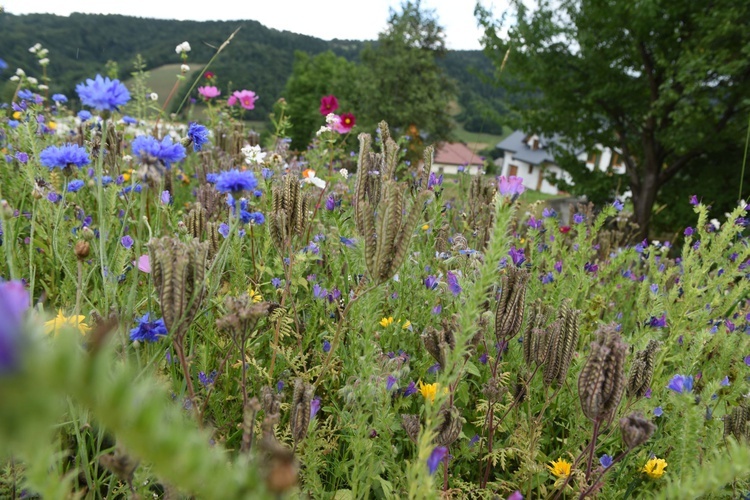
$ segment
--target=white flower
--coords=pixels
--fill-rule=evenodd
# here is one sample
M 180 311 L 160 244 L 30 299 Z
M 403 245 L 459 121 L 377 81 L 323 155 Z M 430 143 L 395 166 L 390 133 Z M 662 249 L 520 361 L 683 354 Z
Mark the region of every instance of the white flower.
M 181 67 L 181 71 L 183 74 L 188 72 L 189 70 L 190 72 L 190 67 L 186 64 L 182 64 Z
M 316 136 L 318 136 L 318 137 L 323 134 L 330 131 L 332 129 L 330 129 L 326 126 L 321 126 L 319 130 L 316 132 Z
M 176 50 L 175 48 L 177 54 L 185 53 L 191 51 L 191 49 L 190 44 L 186 41 L 178 45 L 177 44 Z
M 132 161 L 132 156 L 128 155 L 124 155 L 122 158 L 123 162 L 124 162 L 128 163 Z
M 329 127 L 331 129 L 336 125 L 340 124 L 340 117 L 334 113 L 329 113 L 326 117 L 326 122 Z
M 44 66 L 48 65 L 50 61 L 49 58 L 43 58 L 39 60 L 39 64 L 43 66 Z
M 36 78 L 32 77 L 28 77 L 27 80 L 31 85 L 36 85 L 38 84 L 38 80 Z
M 45 48 L 40 50 L 39 51 L 37 55 L 39 56 L 37 57 L 45 57 L 49 54 L 49 50 Z
M 325 189 L 326 185 L 326 183 L 323 179 L 313 176 L 307 178 L 307 182 L 308 182 L 318 187 L 318 188 Z
M 719 220 L 715 218 L 710 220 L 710 224 L 714 227 L 714 229 L 718 231 L 720 229 L 721 225 L 722 224 L 718 221 Z
M 27 50 L 31 53 L 36 53 L 37 51 L 41 46 L 37 47 L 38 43 L 37 45 L 31 47 Z
M 258 145 L 254 146 L 246 145 L 241 150 L 245 157 L 245 161 L 249 164 L 258 164 L 262 163 L 267 154 L 261 151 L 261 147 Z
M 20 79 L 20 77 L 16 75 L 14 75 L 10 77 L 10 81 L 19 81 Z
M 16 75 L 21 76 L 25 76 L 25 71 L 20 68 L 19 67 L 16 71 Z
M 38 86 L 38 89 L 41 90 L 48 90 L 49 87 L 46 85 L 42 84 Z
M 342 168 L 339 170 L 339 174 L 345 179 L 348 179 L 349 173 L 347 169 L 346 168 Z
M 150 99 L 153 101 L 157 101 L 158 99 L 158 94 L 156 93 L 151 93 L 150 95 Z

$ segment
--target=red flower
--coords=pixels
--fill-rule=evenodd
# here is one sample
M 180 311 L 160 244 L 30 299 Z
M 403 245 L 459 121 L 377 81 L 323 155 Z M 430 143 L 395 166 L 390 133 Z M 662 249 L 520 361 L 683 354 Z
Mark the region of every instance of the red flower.
M 334 112 L 339 108 L 338 102 L 336 97 L 332 95 L 328 95 L 330 96 L 325 96 L 321 98 L 320 110 L 321 115 L 326 116 L 330 113 Z
M 336 131 L 341 134 L 345 134 L 350 132 L 354 126 L 356 122 L 355 116 L 350 113 L 343 113 L 340 117 L 339 123 L 335 127 Z
M 213 79 L 215 76 L 215 74 L 214 73 L 210 71 L 206 71 L 204 74 L 204 77 L 209 80 Z
M 569 226 L 561 226 L 559 229 L 561 233 L 566 234 L 570 231 L 571 227 Z

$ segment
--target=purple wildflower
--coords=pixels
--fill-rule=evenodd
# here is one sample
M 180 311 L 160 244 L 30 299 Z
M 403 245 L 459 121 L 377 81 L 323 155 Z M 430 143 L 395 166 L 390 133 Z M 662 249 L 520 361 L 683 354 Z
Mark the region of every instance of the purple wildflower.
M 428 465 L 430 475 L 435 473 L 441 461 L 446 457 L 448 453 L 448 449 L 443 446 L 439 446 L 434 448 L 427 460 L 427 467 Z
M 448 271 L 446 280 L 448 285 L 449 289 L 454 296 L 458 296 L 461 292 L 462 288 L 459 284 L 457 275 L 450 271 Z
M 389 375 L 387 378 L 386 385 L 386 389 L 387 391 L 391 391 L 397 381 L 396 377 Z
M 573 217 L 573 220 L 575 224 L 580 224 L 584 222 L 585 218 L 585 216 L 584 215 L 580 213 L 576 213 Z
M 696 206 L 700 204 L 699 199 L 698 201 L 697 195 L 691 195 L 689 200 L 690 204 Z
M 19 359 L 19 345 L 21 337 L 20 328 L 24 314 L 30 305 L 30 295 L 21 281 L 0 282 L 0 315 L 3 319 L 0 323 L 0 374 L 14 370 L 17 366 Z
M 512 246 L 508 253 L 511 258 L 513 262 L 517 267 L 522 265 L 525 260 L 524 248 L 517 248 L 514 246 Z
M 498 180 L 498 190 L 502 196 L 511 196 L 515 198 L 523 193 L 525 189 L 522 178 L 517 176 L 500 176 Z
M 679 374 L 674 376 L 668 384 L 667 388 L 676 392 L 680 394 L 692 391 L 693 387 L 693 375 L 683 375 Z
M 149 321 L 149 313 L 146 313 L 143 317 L 138 320 L 138 326 L 130 330 L 130 341 L 149 342 L 154 342 L 158 341 L 160 337 L 168 335 L 167 329 L 162 318 L 154 321 Z
M 129 235 L 126 235 L 121 238 L 121 243 L 124 248 L 129 249 L 133 246 L 134 242 L 133 238 Z
M 663 410 L 661 406 L 657 406 L 653 411 L 654 416 L 659 417 L 663 415 Z
M 322 349 L 324 353 L 328 353 L 331 349 L 331 345 L 329 341 L 328 340 L 324 340 L 323 342 Z
M 321 405 L 321 399 L 318 397 L 316 397 L 311 401 L 310 406 L 310 419 L 314 419 L 316 415 L 320 409 Z
M 430 290 L 434 290 L 436 288 L 438 284 L 438 280 L 436 277 L 432 275 L 428 275 L 428 276 L 424 281 L 425 287 Z
M 659 318 L 652 316 L 649 321 L 648 325 L 653 328 L 660 328 L 665 327 L 667 326 L 666 313 L 665 313 L 660 317 Z
M 414 381 L 410 381 L 406 388 L 404 389 L 403 396 L 406 397 L 417 393 L 419 391 L 418 390 Z
M 554 269 L 559 273 L 561 273 L 563 264 L 562 261 L 557 261 L 554 265 Z
M 605 454 L 600 457 L 599 461 L 602 467 L 605 469 L 611 466 L 613 462 L 613 458 L 609 455 Z

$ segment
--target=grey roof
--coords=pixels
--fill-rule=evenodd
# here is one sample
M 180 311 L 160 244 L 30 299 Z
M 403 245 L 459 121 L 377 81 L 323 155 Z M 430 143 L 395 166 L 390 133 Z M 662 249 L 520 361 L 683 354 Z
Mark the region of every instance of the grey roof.
M 548 144 L 563 145 L 562 137 L 556 134 L 550 138 L 544 136 L 540 136 L 540 148 L 536 150 L 532 150 L 524 141 L 529 135 L 520 130 L 516 130 L 495 146 L 499 149 L 513 153 L 514 158 L 532 165 L 538 165 L 545 162 L 555 162 L 554 158 L 547 149 Z

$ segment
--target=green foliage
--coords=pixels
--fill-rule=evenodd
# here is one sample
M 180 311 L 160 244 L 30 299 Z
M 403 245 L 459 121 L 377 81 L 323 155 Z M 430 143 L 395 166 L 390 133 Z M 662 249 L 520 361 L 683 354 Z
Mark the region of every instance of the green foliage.
M 512 1 L 511 24 L 493 21 L 491 14 L 480 7 L 477 14 L 486 31 L 485 50 L 498 67 L 506 60 L 501 84 L 519 99 L 508 102 L 520 115 L 522 128 L 551 136 L 559 132 L 574 146 L 590 150 L 598 144 L 618 151 L 625 163 L 627 179 L 633 198 L 634 214 L 643 235 L 648 234 L 654 202 L 678 173 L 683 172 L 697 185 L 703 177 L 713 176 L 719 162 L 727 172 L 739 165 L 720 152 L 744 142 L 745 121 L 750 110 L 750 61 L 747 57 L 750 35 L 740 21 L 750 15 L 748 2 L 726 0 L 710 5 L 678 1 L 604 2 L 581 0 L 559 4 L 543 0 L 533 10 L 520 1 Z M 601 185 L 601 176 L 594 176 L 594 186 Z M 730 199 L 736 193 L 728 191 L 723 198 Z M 575 181 L 588 182 L 581 175 Z

